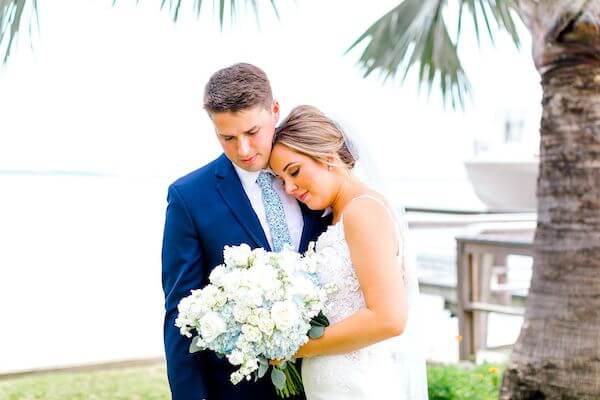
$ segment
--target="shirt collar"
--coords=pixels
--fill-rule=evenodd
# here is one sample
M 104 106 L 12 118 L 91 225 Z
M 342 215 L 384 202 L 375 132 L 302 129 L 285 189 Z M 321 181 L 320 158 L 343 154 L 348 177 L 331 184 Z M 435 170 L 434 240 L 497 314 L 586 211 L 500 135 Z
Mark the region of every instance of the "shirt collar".
M 258 177 L 261 171 L 248 171 L 241 168 L 234 164 L 233 163 L 234 168 L 236 171 L 244 187 L 250 187 L 254 184 L 255 184 Z

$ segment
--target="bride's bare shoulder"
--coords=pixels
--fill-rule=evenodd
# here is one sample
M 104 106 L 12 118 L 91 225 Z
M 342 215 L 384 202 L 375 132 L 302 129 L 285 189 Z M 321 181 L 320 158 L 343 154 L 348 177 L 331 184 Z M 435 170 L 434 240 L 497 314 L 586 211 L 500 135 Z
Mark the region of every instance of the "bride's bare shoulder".
M 380 234 L 385 233 L 388 229 L 393 233 L 393 222 L 387 202 L 385 198 L 375 191 L 368 191 L 355 196 L 346 206 L 343 213 L 344 227 L 346 233 L 351 234 L 355 233 L 368 235 L 371 234 Z

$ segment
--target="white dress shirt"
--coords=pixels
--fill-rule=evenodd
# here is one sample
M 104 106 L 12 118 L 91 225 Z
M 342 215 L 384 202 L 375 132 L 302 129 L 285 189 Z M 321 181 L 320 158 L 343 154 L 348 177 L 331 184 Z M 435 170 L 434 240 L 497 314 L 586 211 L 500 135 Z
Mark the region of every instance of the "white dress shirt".
M 255 172 L 247 171 L 234 164 L 234 167 L 239 177 L 245 192 L 261 224 L 263 231 L 272 249 L 273 243 L 265 212 L 261 189 L 256 182 L 259 175 L 260 171 Z M 296 250 L 299 250 L 303 227 L 303 218 L 300 206 L 295 198 L 287 194 L 280 179 L 273 179 L 273 188 L 279 195 L 281 199 L 290 235 L 292 240 L 292 244 Z

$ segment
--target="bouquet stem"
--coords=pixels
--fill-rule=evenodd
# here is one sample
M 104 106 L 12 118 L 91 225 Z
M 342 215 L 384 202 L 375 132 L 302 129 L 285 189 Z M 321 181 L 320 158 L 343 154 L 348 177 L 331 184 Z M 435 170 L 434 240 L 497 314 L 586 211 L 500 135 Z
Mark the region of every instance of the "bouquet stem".
M 298 395 L 304 392 L 301 376 L 295 364 L 291 362 L 287 362 L 285 367 L 282 370 L 286 377 L 286 381 L 285 386 L 281 389 L 276 389 L 278 396 L 282 398 L 286 398 Z

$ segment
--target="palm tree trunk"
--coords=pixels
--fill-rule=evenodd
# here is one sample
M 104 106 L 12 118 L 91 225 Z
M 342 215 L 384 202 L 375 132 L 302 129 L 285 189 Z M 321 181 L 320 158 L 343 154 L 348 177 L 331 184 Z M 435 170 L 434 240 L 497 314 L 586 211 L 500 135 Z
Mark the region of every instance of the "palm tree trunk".
M 564 1 L 521 0 L 518 5 L 532 34 L 534 61 L 541 75 L 543 89 L 540 155 L 540 171 L 537 190 L 538 204 L 538 221 L 534 244 L 535 256 L 532 279 L 523 326 L 504 376 L 500 398 L 505 399 L 600 399 L 600 0 L 568 0 Z

